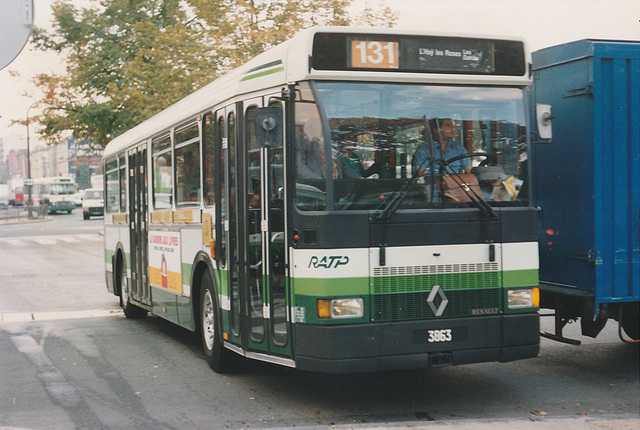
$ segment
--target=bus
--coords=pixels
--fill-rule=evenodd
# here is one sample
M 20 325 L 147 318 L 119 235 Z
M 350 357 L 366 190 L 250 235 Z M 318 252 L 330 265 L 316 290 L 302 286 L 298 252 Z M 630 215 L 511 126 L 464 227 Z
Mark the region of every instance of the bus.
M 359 29 L 343 27 L 314 27 L 261 54 L 111 141 L 104 151 L 105 218 L 104 222 L 106 285 L 120 300 L 126 317 L 139 318 L 151 313 L 200 334 L 207 362 L 216 372 L 228 371 L 238 356 L 321 373 L 371 372 L 518 360 L 537 356 L 539 351 L 538 256 L 535 209 L 530 204 L 529 144 L 530 56 L 524 40 L 436 35 L 392 29 Z M 435 133 L 446 133 L 459 156 L 438 155 Z
M 75 207 L 75 197 L 76 187 L 75 180 L 71 177 L 57 176 L 59 177 L 53 177 L 33 178 L 32 193 L 32 199 L 33 205 L 48 205 L 48 213 L 53 214 L 60 212 L 66 212 L 70 214 Z
M 10 203 L 16 206 L 23 206 L 24 204 L 24 187 L 20 186 L 14 188 L 12 202 Z

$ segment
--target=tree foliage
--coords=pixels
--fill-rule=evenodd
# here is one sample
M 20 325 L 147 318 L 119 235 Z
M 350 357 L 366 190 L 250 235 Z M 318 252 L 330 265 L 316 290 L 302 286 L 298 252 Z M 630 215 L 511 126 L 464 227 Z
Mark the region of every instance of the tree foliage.
M 391 8 L 385 5 L 383 1 L 379 1 L 377 5 L 373 6 L 367 2 L 362 12 L 354 19 L 353 24 L 360 26 L 370 26 L 389 27 L 393 27 L 398 18 L 398 13 Z
M 79 189 L 85 189 L 91 187 L 91 173 L 90 168 L 88 164 L 81 164 L 77 166 L 75 173 L 75 179 Z
M 93 0 L 89 7 L 76 8 L 71 0 L 57 0 L 53 3 L 54 25 L 51 31 L 35 30 L 34 39 L 39 49 L 56 51 L 66 62 L 66 75 L 60 76 L 45 73 L 37 76 L 34 82 L 46 93 L 40 106 L 45 108 L 38 120 L 44 125 L 41 134 L 52 143 L 58 140 L 62 132 L 70 131 L 78 138 L 90 140 L 99 146 L 105 146 L 108 141 L 165 108 L 234 67 L 261 52 L 289 38 L 299 30 L 315 25 L 347 25 L 351 23 L 346 9 L 352 0 Z M 375 14 L 370 7 L 355 22 L 362 24 L 391 26 L 397 18 L 393 11 L 380 5 Z

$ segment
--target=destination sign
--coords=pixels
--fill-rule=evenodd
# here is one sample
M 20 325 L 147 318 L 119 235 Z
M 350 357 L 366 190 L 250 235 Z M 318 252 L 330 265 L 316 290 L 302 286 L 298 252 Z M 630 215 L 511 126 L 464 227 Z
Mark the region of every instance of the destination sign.
M 406 43 L 406 63 L 407 68 L 432 71 L 485 73 L 489 74 L 495 71 L 494 60 L 494 43 L 490 41 L 461 40 L 457 39 L 452 40 L 444 39 L 432 41 L 418 41 Z
M 367 34 L 358 35 L 342 33 L 317 33 L 314 38 L 312 65 L 315 70 L 359 70 L 430 73 L 523 76 L 526 72 L 524 45 L 521 41 L 456 37 L 384 35 Z

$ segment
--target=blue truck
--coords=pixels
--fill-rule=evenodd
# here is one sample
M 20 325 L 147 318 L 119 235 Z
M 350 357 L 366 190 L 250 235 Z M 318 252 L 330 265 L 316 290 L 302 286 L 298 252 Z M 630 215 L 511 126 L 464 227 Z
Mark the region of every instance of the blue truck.
M 625 342 L 639 339 L 640 261 L 640 41 L 580 40 L 543 49 L 532 54 L 533 100 L 536 108 L 547 109 L 546 121 L 538 124 L 539 139 L 532 147 L 532 177 L 534 203 L 539 209 L 540 307 L 554 310 L 556 331 L 542 336 L 569 343 L 580 344 L 577 340 L 565 338 L 562 331 L 565 324 L 580 320 L 583 336 L 596 337 L 609 319 L 618 320 L 620 337 Z

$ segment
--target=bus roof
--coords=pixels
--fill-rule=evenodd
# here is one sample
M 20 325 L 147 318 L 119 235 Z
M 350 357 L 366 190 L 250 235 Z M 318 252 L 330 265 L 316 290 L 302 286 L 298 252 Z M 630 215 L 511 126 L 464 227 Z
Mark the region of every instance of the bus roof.
M 103 157 L 105 159 L 125 148 L 166 132 L 173 126 L 183 124 L 194 119 L 199 115 L 238 96 L 256 91 L 267 89 L 311 79 L 336 80 L 454 84 L 469 85 L 473 84 L 523 86 L 531 84 L 529 73 L 530 56 L 525 39 L 519 38 L 496 36 L 480 36 L 445 34 L 411 30 L 370 28 L 340 27 L 313 27 L 297 34 L 292 38 L 258 55 L 244 64 L 191 94 L 147 120 L 112 140 L 105 149 Z M 361 35 L 367 40 L 371 40 L 375 35 L 380 35 L 383 40 L 396 37 L 430 37 L 435 40 L 447 40 L 452 39 L 486 41 L 512 41 L 522 45 L 524 72 L 519 76 L 463 74 L 458 74 L 418 71 L 414 70 L 396 71 L 363 69 L 355 70 L 336 69 L 332 70 L 315 68 L 312 56 L 315 36 L 319 33 Z
M 51 177 L 34 178 L 32 179 L 34 184 L 62 184 L 67 183 L 74 184 L 75 180 L 71 177 L 61 176 L 49 176 Z

